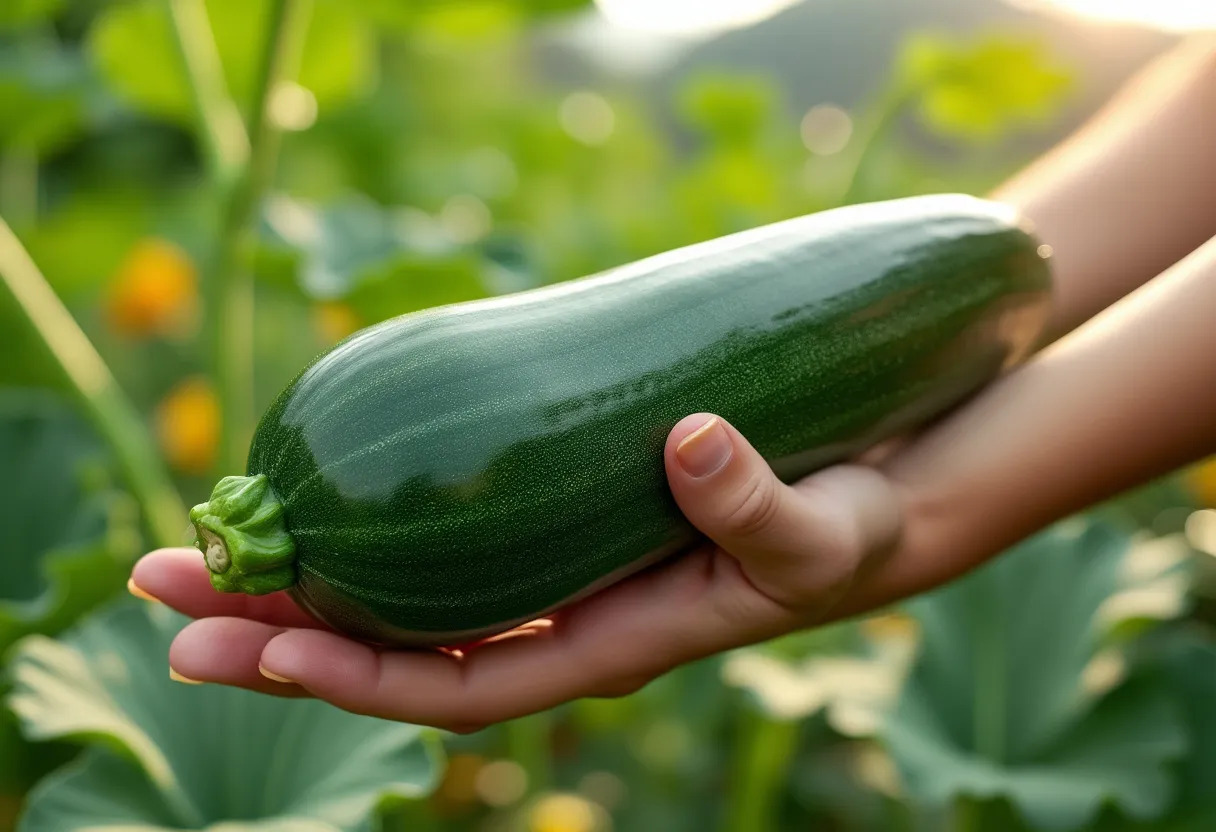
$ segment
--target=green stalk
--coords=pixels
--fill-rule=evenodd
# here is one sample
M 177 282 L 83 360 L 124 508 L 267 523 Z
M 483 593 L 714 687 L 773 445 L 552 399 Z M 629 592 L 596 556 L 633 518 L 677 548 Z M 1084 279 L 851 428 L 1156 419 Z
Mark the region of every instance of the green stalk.
M 976 634 L 973 640 L 975 676 L 973 723 L 974 750 L 982 757 L 995 763 L 1003 763 L 1008 752 L 1006 728 L 1008 677 L 1003 620 L 1000 615 L 999 604 L 985 604 L 977 611 Z
M 195 113 L 197 130 L 211 180 L 224 188 L 230 187 L 241 169 L 247 164 L 250 153 L 249 140 L 237 106 L 228 92 L 222 65 L 203 0 L 167 0 L 174 41 L 180 56 Z
M 38 207 L 38 156 L 33 147 L 15 146 L 0 155 L 0 214 L 8 218 L 14 226 L 19 228 L 33 222 L 36 218 Z
M 849 205 L 859 201 L 864 194 L 870 175 L 870 170 L 879 150 L 897 123 L 904 109 L 914 96 L 914 91 L 903 84 L 897 84 L 880 97 L 872 106 L 868 117 L 864 119 L 866 126 L 862 131 L 864 137 L 858 144 L 859 149 L 856 153 L 849 178 L 849 182 L 841 201 L 841 205 Z
M 550 745 L 552 725 L 552 716 L 548 711 L 510 721 L 505 725 L 508 756 L 521 766 L 527 774 L 528 793 L 533 794 L 551 788 L 553 778 Z
M 273 0 L 270 9 L 267 36 L 250 115 L 250 155 L 234 186 L 225 193 L 217 245 L 206 271 L 212 368 L 220 406 L 223 435 L 218 461 L 221 473 L 243 473 L 246 450 L 252 434 L 254 414 L 253 356 L 254 348 L 254 289 L 252 271 L 253 227 L 260 204 L 273 179 L 282 134 L 271 115 L 271 99 L 280 83 L 298 73 L 312 0 Z
M 7 223 L 0 219 L 0 281 L 20 312 L 25 324 L 38 336 L 100 434 L 114 453 L 126 482 L 141 506 L 151 539 L 160 547 L 180 544 L 187 516 L 186 510 L 166 471 L 138 412 L 120 388 L 106 364 L 50 286 Z
M 776 812 L 797 742 L 799 722 L 791 720 L 778 720 L 749 710 L 742 715 L 740 747 L 735 757 L 736 764 L 732 780 L 724 828 L 725 832 L 751 832 L 778 828 Z
M 986 816 L 990 813 L 985 810 L 985 803 L 979 798 L 961 794 L 956 800 L 953 809 L 953 817 L 951 825 L 951 832 L 991 832 Z

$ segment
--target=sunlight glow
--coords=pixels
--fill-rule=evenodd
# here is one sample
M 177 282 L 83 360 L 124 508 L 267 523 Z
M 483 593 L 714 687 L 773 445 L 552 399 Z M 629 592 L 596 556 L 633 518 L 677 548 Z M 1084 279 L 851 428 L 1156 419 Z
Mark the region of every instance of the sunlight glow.
M 795 4 L 800 0 L 596 0 L 596 4 L 603 15 L 613 24 L 627 29 L 685 35 L 702 35 L 747 26 L 761 21 Z
M 1012 0 L 1015 4 L 1026 8 L 1062 11 L 1087 19 L 1140 24 L 1171 31 L 1183 32 L 1211 29 L 1216 30 L 1216 3 L 1211 0 Z

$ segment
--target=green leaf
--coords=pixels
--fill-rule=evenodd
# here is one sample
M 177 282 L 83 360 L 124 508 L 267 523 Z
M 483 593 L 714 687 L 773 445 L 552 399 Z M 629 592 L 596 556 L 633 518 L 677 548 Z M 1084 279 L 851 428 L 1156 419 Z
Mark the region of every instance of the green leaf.
M 92 747 L 79 764 L 48 781 L 34 792 L 20 832 L 47 832 L 85 827 L 105 817 L 105 826 L 146 829 L 214 828 L 226 822 L 241 821 L 258 830 L 347 830 L 359 828 L 386 798 L 424 796 L 435 784 L 439 767 L 432 735 L 426 729 L 354 715 L 315 700 L 285 700 L 221 686 L 186 686 L 168 680 L 167 655 L 170 643 L 187 619 L 161 606 L 130 601 L 95 616 L 59 641 L 35 635 L 19 644 L 13 663 L 14 692 L 8 701 L 30 740 L 70 739 Z
M 0 44 L 0 149 L 13 148 L 44 153 L 57 149 L 80 133 L 84 125 L 88 78 L 86 68 L 79 56 L 41 38 L 21 40 L 12 44 Z M 6 12 L 0 7 L 0 21 Z
M 150 215 L 157 209 L 144 194 L 89 189 L 71 195 L 59 204 L 22 237 L 29 251 L 57 292 L 68 303 L 83 299 L 94 299 L 102 285 L 112 278 L 133 244 L 150 229 Z
M 157 791 L 148 788 L 146 779 L 133 761 L 103 749 L 93 749 L 41 781 L 28 797 L 28 807 L 21 820 L 20 830 L 40 830 L 63 829 L 67 823 L 87 823 L 89 829 L 121 828 L 130 832 L 177 828 L 175 814 Z
M 437 305 L 486 297 L 490 294 L 483 277 L 491 253 L 458 247 L 435 222 L 418 212 L 392 212 L 363 199 L 348 199 L 316 209 L 282 197 L 268 203 L 263 226 L 264 253 L 261 258 L 263 266 L 277 264 L 275 271 L 281 274 L 285 265 L 284 251 L 297 253 L 297 279 L 305 294 L 316 299 L 344 299 L 365 324 Z
M 21 233 L 21 239 L 56 291 L 70 307 L 96 302 L 106 285 L 114 279 L 134 247 L 146 237 L 161 237 L 182 245 L 191 255 L 205 245 L 211 220 L 207 207 L 214 204 L 211 194 L 199 187 L 154 190 L 124 180 L 92 185 L 93 171 L 82 174 L 91 184 L 75 186 L 71 194 L 57 200 L 36 225 Z M 153 179 L 164 174 L 153 171 L 127 168 L 120 177 Z M 123 170 L 120 160 L 103 157 L 104 176 Z M 147 155 L 153 150 L 128 139 L 129 150 Z M 98 151 L 97 142 L 89 140 L 93 150 Z
M 408 3 L 397 0 L 358 0 L 351 4 L 375 24 L 403 32 L 410 32 L 428 17 L 453 5 L 445 0 L 414 0 Z M 593 0 L 467 0 L 460 4 L 467 19 L 475 16 L 497 18 L 538 17 L 569 12 L 588 7 Z
M 97 18 L 89 35 L 89 48 L 100 71 L 124 98 L 147 113 L 190 124 L 193 120 L 191 97 L 174 41 L 166 4 L 160 0 L 139 0 L 110 7 Z M 375 36 L 343 2 L 317 2 L 310 20 L 298 82 L 312 92 L 321 110 L 341 104 L 368 88 L 375 78 Z M 254 92 L 263 47 L 269 0 L 208 0 L 206 5 L 231 96 L 246 107 Z
M 898 72 L 903 84 L 916 94 L 921 118 L 929 128 L 949 137 L 981 141 L 997 138 L 1017 128 L 1044 124 L 1057 113 L 1071 85 L 1071 74 L 1051 57 L 1041 43 L 1021 37 L 997 35 L 969 41 L 936 34 L 923 34 L 909 39 L 898 59 Z
M 438 258 L 406 254 L 399 256 L 382 267 L 371 271 L 356 284 L 345 300 L 363 321 L 372 322 L 440 305 L 487 297 L 488 293 L 481 279 L 481 263 L 471 255 Z
M 1104 635 L 1098 611 L 1121 589 L 1120 572 L 1130 544 L 1127 535 L 1099 522 L 1074 521 L 1033 537 L 987 567 L 910 605 L 922 625 L 923 645 L 905 690 L 884 729 L 885 740 L 911 794 L 927 804 L 942 806 L 959 797 L 1008 798 L 1037 829 L 1075 829 L 1088 821 L 1106 801 L 1135 817 L 1159 817 L 1173 797 L 1168 765 L 1182 756 L 1187 739 L 1170 699 L 1156 686 L 1127 683 L 1111 689 L 1119 674 L 1094 672 L 1104 666 L 1094 662 Z
M 742 77 L 718 75 L 707 75 L 690 80 L 680 93 L 680 109 L 686 120 L 716 143 L 732 146 L 746 145 L 755 141 L 769 122 L 777 105 L 777 92 L 771 80 L 761 77 Z
M 63 0 L 6 0 L 0 7 L 0 30 L 16 28 L 43 21 L 55 15 L 63 5 Z
M 0 481 L 0 652 L 25 633 L 54 633 L 122 588 L 125 572 L 138 546 L 137 515 L 128 498 L 109 489 L 106 460 L 92 436 L 71 411 L 50 395 L 0 391 L 0 459 L 5 460 L 5 475 Z
M 1169 819 L 1181 829 L 1216 829 L 1216 698 L 1216 634 L 1192 627 L 1187 629 L 1176 629 L 1147 640 L 1144 650 L 1146 673 L 1160 676 L 1177 702 L 1185 722 L 1190 749 L 1179 770 L 1179 797 Z

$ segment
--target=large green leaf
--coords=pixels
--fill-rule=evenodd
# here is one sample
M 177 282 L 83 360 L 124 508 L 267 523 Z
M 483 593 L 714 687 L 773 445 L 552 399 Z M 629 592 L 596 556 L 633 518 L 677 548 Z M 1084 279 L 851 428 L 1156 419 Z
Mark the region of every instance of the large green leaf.
M 189 123 L 193 117 L 191 99 L 179 55 L 174 44 L 167 3 L 157 0 L 139 0 L 110 7 L 98 17 L 88 39 L 93 58 L 104 76 L 122 96 L 145 112 Z M 338 105 L 367 88 L 375 78 L 375 44 L 372 33 L 345 4 L 338 0 L 322 0 L 315 5 L 307 34 L 298 82 L 314 94 L 319 109 Z M 266 35 L 265 30 L 269 0 L 207 0 L 206 5 L 230 93 L 244 105 L 253 95 Z
M 740 649 L 728 656 L 723 666 L 723 681 L 749 692 L 762 710 L 770 717 L 779 720 L 806 719 L 823 710 L 831 727 L 848 737 L 872 736 L 897 698 L 915 648 L 915 632 L 910 626 L 864 626 L 850 622 L 794 635 L 763 645 Z
M 343 298 L 365 324 L 437 305 L 485 297 L 490 293 L 482 275 L 493 265 L 485 255 L 454 243 L 433 220 L 428 222 L 422 214 L 386 210 L 365 199 L 347 199 L 317 209 L 282 197 L 270 201 L 264 214 L 262 263 L 265 271 L 279 278 L 292 277 L 306 295 L 319 299 Z
M 1181 830 L 1206 830 L 1216 828 L 1216 635 L 1193 628 L 1166 633 L 1162 638 L 1149 640 L 1144 651 L 1148 658 L 1146 671 L 1162 673 L 1184 717 L 1191 750 L 1179 769 L 1179 797 L 1170 819 Z
M 1073 829 L 1085 824 L 1107 801 L 1134 817 L 1158 817 L 1173 799 L 1169 765 L 1184 754 L 1187 738 L 1172 702 L 1157 686 L 1141 683 L 1117 684 L 1118 674 L 1109 672 L 1114 657 L 1095 663 L 1105 632 L 1099 611 L 1121 588 L 1121 572 L 1131 542 L 1126 535 L 1102 523 L 1075 521 L 1034 537 L 983 569 L 910 605 L 922 625 L 922 649 L 899 703 L 884 728 L 884 738 L 913 797 L 939 807 L 961 797 L 1007 797 L 1036 829 Z
M 108 489 L 105 457 L 87 429 L 64 404 L 50 394 L 0 389 L 0 521 L 0 658 L 19 637 L 35 632 L 55 633 L 71 624 L 77 617 L 120 590 L 138 546 L 137 516 L 128 496 Z M 34 778 L 62 760 L 57 749 L 34 749 L 21 740 L 8 713 L 0 710 L 0 803 L 20 793 Z
M 72 739 L 92 746 L 80 763 L 49 780 L 33 793 L 21 832 L 114 827 L 145 829 L 216 828 L 235 821 L 250 829 L 346 830 L 359 828 L 386 798 L 423 796 L 433 787 L 439 769 L 433 737 L 425 728 L 353 715 L 314 700 L 284 700 L 219 686 L 185 686 L 168 680 L 166 658 L 169 644 L 186 619 L 162 607 L 130 601 L 95 616 L 60 641 L 34 636 L 20 644 L 11 670 L 16 686 L 9 701 L 30 740 Z
M 5 462 L 0 485 L 0 653 L 18 637 L 33 632 L 52 633 L 72 623 L 75 618 L 121 588 L 125 572 L 138 546 L 135 512 L 128 498 L 109 489 L 106 460 L 92 436 L 71 411 L 49 394 L 0 390 L 0 458 Z

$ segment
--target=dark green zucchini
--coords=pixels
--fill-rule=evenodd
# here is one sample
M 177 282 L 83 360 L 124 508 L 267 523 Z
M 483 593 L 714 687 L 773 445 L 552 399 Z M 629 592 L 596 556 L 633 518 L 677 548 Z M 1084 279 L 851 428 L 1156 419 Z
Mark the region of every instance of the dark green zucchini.
M 258 594 L 285 589 L 315 616 L 356 637 L 393 646 L 463 643 L 530 620 L 687 546 L 698 536 L 676 508 L 665 481 L 662 450 L 669 428 L 692 411 L 718 412 L 739 428 L 786 481 L 799 477 L 939 415 L 1029 353 L 1047 314 L 1050 280 L 1044 253 L 1010 208 L 950 194 L 855 206 L 799 218 L 656 256 L 602 275 L 497 299 L 447 306 L 397 318 L 358 332 L 303 370 L 263 416 L 252 444 L 246 477 L 226 477 L 191 515 L 217 589 Z

